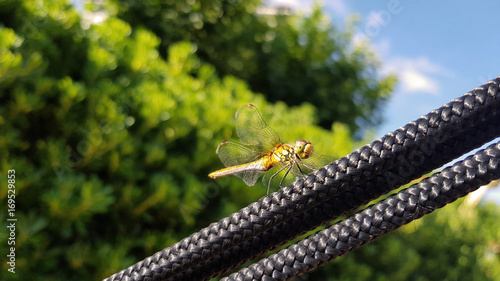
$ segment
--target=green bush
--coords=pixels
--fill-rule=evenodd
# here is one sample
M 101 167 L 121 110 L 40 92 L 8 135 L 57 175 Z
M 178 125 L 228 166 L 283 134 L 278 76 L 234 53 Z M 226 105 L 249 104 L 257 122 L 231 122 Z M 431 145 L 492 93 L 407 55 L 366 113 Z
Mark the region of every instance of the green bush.
M 16 279 L 29 280 L 51 276 L 59 280 L 103 278 L 128 266 L 133 262 L 173 243 L 265 194 L 264 186 L 248 188 L 237 179 L 210 180 L 206 174 L 223 166 L 214 151 L 222 139 L 236 139 L 233 115 L 245 103 L 254 103 L 275 128 L 292 141 L 300 137 L 317 138 L 318 145 L 328 154 L 339 156 L 350 151 L 352 147 L 349 135 L 341 124 L 335 124 L 336 133 L 315 127 L 315 110 L 310 104 L 291 109 L 282 104 L 269 105 L 262 96 L 250 91 L 245 82 L 230 76 L 220 78 L 211 65 L 201 62 L 195 54 L 196 48 L 187 41 L 170 46 L 168 60 L 163 60 L 158 53 L 159 38 L 143 28 L 133 29 L 125 22 L 113 17 L 88 29 L 82 29 L 77 14 L 63 2 L 44 3 L 42 7 L 36 7 L 28 0 L 21 5 L 9 6 L 4 3 L 0 9 L 12 16 L 0 26 L 1 48 L 1 126 L 0 147 L 2 171 L 15 168 L 17 177 L 17 269 Z M 1 192 L 2 202 L 6 202 L 6 192 Z M 2 276 L 7 266 L 3 264 Z
M 329 19 L 321 10 L 321 6 L 315 6 L 311 15 L 291 15 L 281 12 L 273 16 L 258 11 L 259 0 L 245 1 L 218 0 L 168 1 L 142 0 L 116 1 L 117 16 L 136 27 L 146 27 L 162 39 L 160 53 L 165 57 L 169 46 L 173 43 L 186 40 L 194 43 L 198 49 L 197 53 L 202 60 L 214 66 L 220 75 L 231 75 L 246 80 L 253 91 L 264 93 L 267 100 L 274 102 L 281 101 L 290 106 L 296 106 L 308 101 L 317 108 L 316 117 L 320 126 L 328 130 L 333 122 L 342 122 L 358 137 L 362 137 L 366 130 L 381 123 L 381 109 L 392 90 L 395 80 L 392 76 L 379 78 L 375 75 L 378 65 L 372 53 L 367 50 L 365 46 L 354 46 L 352 40 L 355 30 L 353 23 L 348 23 L 346 32 L 332 26 Z

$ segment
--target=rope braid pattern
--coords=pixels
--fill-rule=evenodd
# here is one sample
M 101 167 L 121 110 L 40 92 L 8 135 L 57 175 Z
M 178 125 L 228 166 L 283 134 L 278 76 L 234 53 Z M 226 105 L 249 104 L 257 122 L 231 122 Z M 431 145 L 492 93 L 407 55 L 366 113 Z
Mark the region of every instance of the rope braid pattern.
M 439 166 L 445 159 L 449 160 L 464 153 L 464 149 L 469 149 L 477 146 L 498 135 L 495 131 L 500 103 L 499 84 L 499 77 L 407 125 L 359 149 L 301 180 L 253 203 L 234 214 L 197 232 L 168 248 L 104 280 L 159 280 L 192 278 L 196 277 L 208 278 L 208 275 L 201 276 L 196 273 L 196 268 L 202 268 L 205 262 L 215 260 L 224 261 L 222 254 L 240 249 L 246 242 L 267 241 L 278 241 L 270 248 L 286 242 L 279 239 L 287 231 L 303 227 L 294 223 L 295 217 L 309 210 L 332 214 L 341 214 L 352 209 L 354 205 L 344 209 L 334 208 L 338 201 L 334 196 L 341 195 L 350 202 L 359 201 L 365 202 L 378 197 L 383 185 L 392 189 L 421 175 L 421 171 L 429 171 Z M 487 135 L 472 139 L 461 134 L 466 131 L 486 131 Z M 242 262 L 234 260 L 224 268 L 213 270 L 208 274 L 221 273 Z M 283 231 L 276 235 L 272 232 L 278 225 Z M 376 192 L 366 192 L 369 186 L 378 187 Z M 252 251 L 251 255 L 247 255 L 246 259 L 253 258 L 256 251 Z M 310 212 L 301 216 L 312 216 Z M 462 145 L 454 146 L 455 142 Z
M 268 257 L 221 280 L 227 281 L 232 280 L 288 280 L 358 248 L 379 237 L 452 202 L 483 185 L 500 178 L 500 142 L 499 142 L 436 174 L 352 216 L 295 244 Z
M 355 190 L 349 190 L 301 214 L 286 221 L 282 224 L 272 228 L 259 235 L 216 256 L 199 264 L 194 268 L 167 280 L 205 280 L 220 275 L 225 272 L 269 251 L 319 226 L 327 223 L 368 203 L 370 199 L 362 200 L 356 198 L 356 194 L 369 194 L 375 198 L 377 194 L 382 195 L 393 189 L 387 186 L 379 183 L 385 178 L 379 175 L 377 179 L 370 181 L 365 185 L 357 186 Z M 452 146 L 445 145 L 442 150 L 437 150 L 433 156 L 442 152 L 451 151 L 456 155 L 453 159 L 483 144 L 482 139 L 489 140 L 500 135 L 500 126 L 494 125 L 498 123 L 498 116 L 494 121 L 486 123 L 464 133 L 465 137 L 451 140 Z M 421 165 L 425 169 L 420 175 L 427 173 L 430 166 Z M 408 178 L 404 184 L 410 181 Z M 444 161 L 443 164 L 447 163 L 449 161 Z M 454 147 L 453 151 L 450 147 Z

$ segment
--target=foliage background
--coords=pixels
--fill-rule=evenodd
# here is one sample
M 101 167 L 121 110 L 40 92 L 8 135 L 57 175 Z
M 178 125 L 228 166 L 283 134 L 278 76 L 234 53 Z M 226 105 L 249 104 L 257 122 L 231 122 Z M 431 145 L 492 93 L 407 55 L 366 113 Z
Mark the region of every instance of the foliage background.
M 4 262 L 0 275 L 2 280 L 92 280 L 105 278 L 174 243 L 214 221 L 226 216 L 265 195 L 266 189 L 259 185 L 249 188 L 235 177 L 212 181 L 205 175 L 222 166 L 214 152 L 221 139 L 236 139 L 233 114 L 242 104 L 253 103 L 285 141 L 306 138 L 315 144 L 316 151 L 339 158 L 360 145 L 368 130 L 381 122 L 380 111 L 395 82 L 394 76 L 382 77 L 376 72 L 379 64 L 365 46 L 352 45 L 353 24 L 342 31 L 331 25 L 317 6 L 310 15 L 287 14 L 265 15 L 255 13 L 260 1 L 134 1 L 85 2 L 85 8 L 64 1 L 0 0 L 0 171 L 16 169 L 16 274 L 9 273 Z M 456 217 L 462 202 L 458 202 L 301 278 L 313 280 L 423 280 L 464 279 L 471 280 L 500 279 L 498 205 L 479 205 Z M 0 220 L 6 221 L 6 189 L 2 183 Z M 7 231 L 0 231 L 1 257 L 7 256 Z M 93 22 L 99 15 L 104 21 Z

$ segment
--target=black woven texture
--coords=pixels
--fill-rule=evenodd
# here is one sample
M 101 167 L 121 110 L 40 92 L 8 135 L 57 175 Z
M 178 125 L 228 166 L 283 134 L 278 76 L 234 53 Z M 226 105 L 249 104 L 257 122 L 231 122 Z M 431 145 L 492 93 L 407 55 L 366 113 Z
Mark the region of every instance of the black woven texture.
M 194 268 L 167 280 L 206 280 L 219 275 L 275 248 L 319 226 L 329 222 L 370 202 L 372 197 L 368 196 L 363 201 L 355 195 L 362 193 L 375 197 L 379 194 L 384 194 L 392 190 L 392 186 L 379 184 L 385 180 L 385 175 L 381 175 L 363 185 L 357 186 L 355 190 L 340 194 L 324 203 L 297 216 L 225 252 L 199 264 Z M 448 156 L 452 153 L 457 156 L 448 160 L 450 160 L 462 155 L 462 151 L 469 151 L 483 144 L 483 140 L 490 140 L 500 135 L 500 126 L 492 124 L 498 124 L 498 115 L 489 122 L 486 122 L 464 133 L 461 137 L 448 141 L 451 145 L 443 145 L 433 154 L 434 158 L 441 160 L 444 164 L 449 162 L 446 157 L 436 158 L 439 154 L 444 153 Z M 440 166 L 435 161 L 434 167 L 426 160 L 416 172 L 421 171 L 421 175 Z M 404 184 L 412 180 L 406 177 Z M 389 178 L 395 177 L 392 174 Z
M 452 202 L 483 185 L 500 178 L 500 143 L 496 143 L 481 151 L 417 184 L 394 195 L 340 222 L 264 259 L 221 280 L 227 281 L 232 280 L 288 280 L 358 248 L 404 225 Z
M 497 125 L 500 101 L 499 86 L 499 77 L 430 113 L 338 160 L 315 173 L 258 201 L 220 221 L 211 225 L 156 254 L 112 276 L 105 280 L 201 280 L 220 274 L 249 259 L 254 258 L 267 249 L 271 249 L 308 230 L 341 214 L 351 211 L 361 205 L 429 171 L 498 136 Z M 318 213 L 322 214 L 319 219 L 306 221 Z M 250 249 L 242 254 L 243 249 Z

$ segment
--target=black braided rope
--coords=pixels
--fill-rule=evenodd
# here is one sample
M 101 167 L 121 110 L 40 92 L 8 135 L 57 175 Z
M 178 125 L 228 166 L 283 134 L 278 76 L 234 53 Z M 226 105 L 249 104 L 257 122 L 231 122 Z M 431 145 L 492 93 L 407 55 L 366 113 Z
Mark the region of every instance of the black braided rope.
M 221 280 L 227 281 L 232 280 L 287 280 L 302 274 L 338 257 L 354 250 L 404 225 L 452 202 L 483 185 L 500 178 L 500 142 L 499 142 L 434 175 L 356 214 L 291 246 L 268 257 Z
M 263 233 L 212 258 L 181 274 L 173 276 L 167 280 L 206 280 L 219 275 L 275 248 L 319 226 L 327 223 L 368 203 L 373 197 L 387 193 L 393 189 L 388 186 L 380 184 L 384 178 L 381 174 L 380 178 L 370 181 L 365 185 L 357 186 L 355 190 L 343 193 L 314 208 L 307 211 Z M 436 151 L 434 157 L 444 152 L 448 156 L 452 154 L 457 155 L 453 159 L 483 144 L 483 140 L 490 140 L 500 135 L 500 126 L 493 124 L 498 124 L 498 116 L 493 119 L 463 133 L 461 138 L 457 138 L 448 142 L 454 145 L 445 145 Z M 363 201 L 354 194 L 369 194 Z M 439 158 L 446 164 L 445 157 Z M 405 183 L 409 182 L 410 178 L 405 178 Z M 427 173 L 427 169 L 420 174 Z M 432 167 L 428 165 L 426 169 Z
M 353 198 L 364 200 L 373 194 L 357 193 L 355 187 L 369 183 L 379 186 L 383 183 L 394 187 L 408 180 L 418 169 L 410 170 L 418 159 L 424 159 L 420 165 L 425 166 L 427 170 L 431 169 L 427 162 L 436 164 L 461 150 L 451 146 L 448 156 L 444 154 L 437 160 L 436 153 L 447 149 L 446 143 L 461 142 L 461 133 L 480 127 L 488 129 L 493 120 L 497 119 L 500 102 L 498 87 L 499 77 L 438 109 L 360 149 L 307 177 L 305 181 L 301 180 L 252 204 L 236 213 L 200 231 L 164 250 L 112 276 L 105 280 L 164 280 L 177 276 L 187 276 L 194 271 L 195 267 L 204 263 L 231 249 L 236 249 L 244 242 L 256 237 L 267 231 L 292 219 L 296 216 L 329 200 L 340 194 L 348 194 Z M 405 165 L 405 159 L 415 160 Z M 380 175 L 384 175 L 384 181 L 379 182 Z M 229 270 L 226 266 L 221 272 Z M 475 144 L 482 141 L 474 140 Z M 466 144 L 462 148 L 470 146 Z

